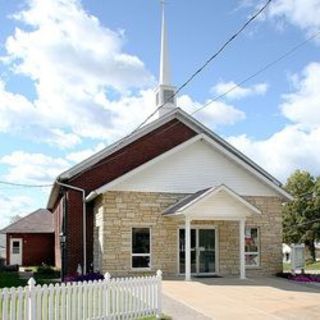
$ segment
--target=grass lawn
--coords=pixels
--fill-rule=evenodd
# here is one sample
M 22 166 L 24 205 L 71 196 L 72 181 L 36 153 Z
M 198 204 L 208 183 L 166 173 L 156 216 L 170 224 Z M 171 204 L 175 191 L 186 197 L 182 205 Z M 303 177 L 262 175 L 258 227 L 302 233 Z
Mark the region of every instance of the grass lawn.
M 306 263 L 305 271 L 306 269 L 306 271 L 311 270 L 320 270 L 320 261 L 318 261 L 314 263 Z M 291 269 L 291 264 L 287 263 L 283 263 L 283 271 L 290 271 Z

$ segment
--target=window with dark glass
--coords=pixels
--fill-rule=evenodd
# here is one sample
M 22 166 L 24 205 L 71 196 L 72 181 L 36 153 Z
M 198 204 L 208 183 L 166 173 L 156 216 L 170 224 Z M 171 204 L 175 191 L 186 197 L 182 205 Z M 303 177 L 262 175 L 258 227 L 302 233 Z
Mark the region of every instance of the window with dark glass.
M 15 254 L 19 254 L 20 252 L 20 242 L 18 241 L 13 241 L 12 244 L 12 253 Z
M 246 266 L 259 266 L 260 262 L 260 247 L 259 243 L 260 243 L 259 237 L 260 237 L 259 233 L 259 229 L 256 227 L 247 227 L 245 230 L 245 262 Z
M 150 228 L 133 228 L 132 231 L 132 268 L 150 268 Z

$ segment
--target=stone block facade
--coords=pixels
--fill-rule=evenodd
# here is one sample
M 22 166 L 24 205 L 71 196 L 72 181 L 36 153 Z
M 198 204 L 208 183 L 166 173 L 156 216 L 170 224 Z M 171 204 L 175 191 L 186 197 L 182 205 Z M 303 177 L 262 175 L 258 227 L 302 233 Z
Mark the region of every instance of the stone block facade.
M 166 193 L 109 191 L 95 199 L 94 210 L 94 268 L 104 273 L 108 271 L 113 275 L 120 276 L 142 273 L 131 269 L 131 247 L 132 227 L 149 227 L 151 231 L 151 272 L 161 269 L 165 275 L 178 275 L 178 228 L 184 225 L 184 220 L 161 215 L 162 211 L 186 196 L 186 194 Z M 261 210 L 261 215 L 248 218 L 245 225 L 259 228 L 260 236 L 260 267 L 253 269 L 247 269 L 247 275 L 274 274 L 282 269 L 282 229 L 281 200 L 276 197 L 246 197 L 247 200 Z M 216 257 L 218 261 L 218 274 L 239 274 L 239 223 L 235 221 L 192 221 L 192 225 L 200 225 L 215 226 L 218 234 L 218 251 Z

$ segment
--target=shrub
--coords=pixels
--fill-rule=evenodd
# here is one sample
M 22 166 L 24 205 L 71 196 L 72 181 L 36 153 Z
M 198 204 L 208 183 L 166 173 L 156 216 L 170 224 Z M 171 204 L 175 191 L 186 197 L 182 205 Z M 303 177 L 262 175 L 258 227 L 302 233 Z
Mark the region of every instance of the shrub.
M 92 272 L 85 275 L 77 275 L 79 274 L 69 275 L 64 278 L 65 283 L 66 282 L 81 282 L 86 281 L 103 280 L 104 278 L 104 277 L 101 273 L 95 272 L 97 273 Z
M 50 266 L 43 263 L 42 264 L 42 265 L 38 267 L 36 272 L 40 275 L 40 274 L 43 275 L 53 275 L 55 274 L 55 270 Z
M 4 267 L 5 265 L 5 258 L 0 257 L 0 269 Z
M 19 265 L 4 265 L 1 269 L 1 271 L 14 272 L 18 272 L 19 270 Z

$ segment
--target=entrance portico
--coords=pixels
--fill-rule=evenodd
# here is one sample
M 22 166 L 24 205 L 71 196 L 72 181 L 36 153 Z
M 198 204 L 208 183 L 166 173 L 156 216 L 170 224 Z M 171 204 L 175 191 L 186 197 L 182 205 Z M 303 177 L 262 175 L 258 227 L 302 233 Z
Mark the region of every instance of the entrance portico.
M 163 214 L 173 218 L 184 217 L 184 231 L 185 274 L 185 280 L 191 280 L 191 254 L 192 250 L 191 245 L 191 239 L 192 221 L 237 221 L 239 226 L 239 269 L 240 279 L 246 279 L 245 264 L 245 226 L 246 218 L 254 214 L 261 215 L 261 211 L 244 199 L 225 185 L 219 185 L 221 186 L 205 189 L 186 197 L 174 205 L 168 208 Z

